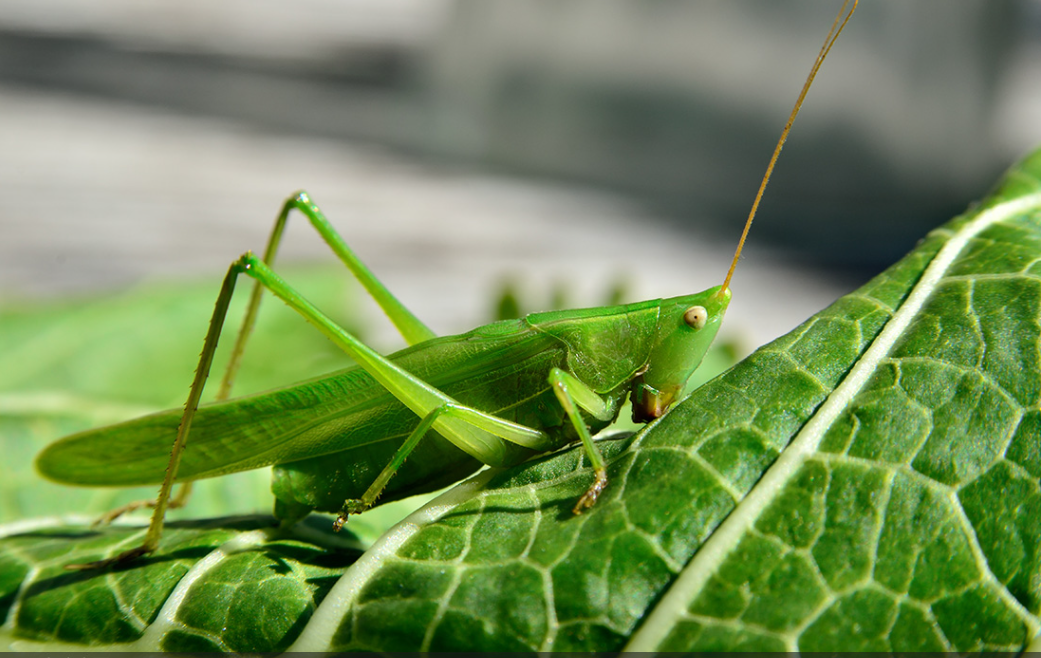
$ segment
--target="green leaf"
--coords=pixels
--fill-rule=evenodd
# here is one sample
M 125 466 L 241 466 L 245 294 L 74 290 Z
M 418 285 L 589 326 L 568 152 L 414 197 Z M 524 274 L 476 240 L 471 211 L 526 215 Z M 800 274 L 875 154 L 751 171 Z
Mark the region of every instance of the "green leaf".
M 603 441 L 612 482 L 593 510 L 575 518 L 569 509 L 590 481 L 578 450 L 566 450 L 505 471 L 484 471 L 416 511 L 362 552 L 331 540 L 320 518 L 281 536 L 259 519 L 216 520 L 175 527 L 157 554 L 116 571 L 67 573 L 59 566 L 111 554 L 140 539 L 140 528 L 116 527 L 93 531 L 44 520 L 0 527 L 0 632 L 16 649 L 135 643 L 132 649 L 519 651 L 1020 651 L 1041 646 L 1041 249 L 1041 156 L 1040 150 L 1012 170 L 982 206 L 928 235 L 911 254 L 863 287 L 702 387 L 661 420 L 638 434 Z
M 0 564 L 0 607 L 10 617 L 0 633 L 18 639 L 9 647 L 73 651 L 85 647 L 148 651 L 279 651 L 288 647 L 349 563 L 362 552 L 348 542 L 333 540 L 326 524 L 324 533 L 305 522 L 288 534 L 276 535 L 265 521 L 245 518 L 171 524 L 164 538 L 166 546 L 160 559 L 105 574 L 62 570 L 61 565 L 91 559 L 101 547 L 113 548 L 139 539 L 139 531 L 109 527 L 97 533 L 43 525 L 27 527 L 4 540 Z
M 0 449 L 5 458 L 0 464 L 0 522 L 69 511 L 96 515 L 135 500 L 155 498 L 155 487 L 120 490 L 77 490 L 74 507 L 69 502 L 70 489 L 43 481 L 31 466 L 34 455 L 48 443 L 67 434 L 183 405 L 220 282 L 219 277 L 200 283 L 149 285 L 101 300 L 15 305 L 0 309 Z M 266 303 L 236 383 L 237 394 L 264 390 L 351 364 L 342 353 L 303 324 L 297 316 L 282 304 Z M 269 471 L 263 470 L 200 483 L 191 514 L 218 515 L 270 509 Z M 353 332 L 359 330 L 350 310 L 357 290 L 349 286 L 342 267 L 290 270 L 290 278 Z M 212 371 L 221 373 L 233 340 L 224 339 Z M 247 295 L 238 296 L 228 318 L 241 318 Z M 209 400 L 217 387 L 212 385 L 206 391 Z

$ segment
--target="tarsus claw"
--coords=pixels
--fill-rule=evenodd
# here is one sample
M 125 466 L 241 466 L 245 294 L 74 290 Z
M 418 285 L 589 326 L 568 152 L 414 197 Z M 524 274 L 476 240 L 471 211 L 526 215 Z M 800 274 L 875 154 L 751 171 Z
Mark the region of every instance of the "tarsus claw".
M 580 515 L 583 511 L 592 507 L 596 502 L 600 494 L 604 489 L 608 483 L 606 472 L 599 469 L 595 471 L 595 478 L 593 483 L 578 501 L 573 509 L 573 514 Z

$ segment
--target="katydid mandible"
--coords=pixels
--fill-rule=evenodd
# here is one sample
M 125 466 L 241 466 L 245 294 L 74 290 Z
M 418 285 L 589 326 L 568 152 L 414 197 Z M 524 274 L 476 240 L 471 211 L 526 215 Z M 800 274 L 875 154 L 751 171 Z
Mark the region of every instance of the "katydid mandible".
M 438 337 L 399 302 L 355 255 L 304 191 L 293 195 L 282 206 L 262 259 L 248 251 L 230 266 L 217 300 L 185 409 L 172 410 L 66 437 L 47 447 L 36 459 L 38 471 L 57 482 L 87 486 L 128 486 L 162 483 L 143 545 L 112 558 L 76 567 L 95 568 L 149 554 L 157 550 L 174 484 L 272 465 L 276 518 L 289 525 L 314 510 L 339 513 L 333 528 L 377 503 L 442 488 L 486 466 L 503 467 L 518 464 L 535 455 L 580 442 L 593 472 L 591 485 L 573 507 L 576 515 L 593 506 L 607 483 L 606 464 L 591 436 L 613 423 L 627 397 L 631 400 L 634 421 L 646 422 L 664 415 L 702 360 L 717 333 L 731 298 L 729 285 L 761 197 L 797 113 L 820 66 L 855 9 L 857 0 L 845 0 L 809 73 L 770 160 L 722 285 L 692 295 L 601 308 L 535 313 L 518 320 L 496 322 L 457 336 Z M 314 307 L 271 269 L 287 219 L 293 209 L 303 214 L 394 323 L 410 347 L 387 356 L 375 352 Z M 275 391 L 229 400 L 232 382 L 255 320 L 264 288 L 275 294 L 357 362 L 358 366 Z M 252 295 L 215 404 L 199 404 L 237 279 L 242 273 L 255 279 Z

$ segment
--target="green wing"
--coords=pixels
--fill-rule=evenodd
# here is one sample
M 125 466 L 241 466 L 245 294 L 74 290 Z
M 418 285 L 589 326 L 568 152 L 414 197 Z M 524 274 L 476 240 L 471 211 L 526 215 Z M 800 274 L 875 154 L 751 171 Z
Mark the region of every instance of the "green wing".
M 178 472 L 178 481 L 200 479 L 354 449 L 364 452 L 377 442 L 400 442 L 419 420 L 360 368 L 356 367 L 271 392 L 199 407 Z M 462 335 L 434 339 L 390 355 L 391 360 L 466 404 L 508 417 L 545 388 L 548 368 L 564 363 L 567 354 L 561 341 L 529 329 L 523 320 L 495 323 Z M 182 412 L 179 408 L 66 437 L 47 447 L 37 458 L 37 468 L 43 476 L 58 482 L 90 486 L 128 486 L 161 483 Z M 514 413 L 517 422 L 530 420 Z

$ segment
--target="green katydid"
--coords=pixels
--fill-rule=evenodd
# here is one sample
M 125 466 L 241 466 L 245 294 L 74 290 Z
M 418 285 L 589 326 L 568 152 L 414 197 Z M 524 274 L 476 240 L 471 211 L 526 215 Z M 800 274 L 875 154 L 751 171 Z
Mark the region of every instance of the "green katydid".
M 692 295 L 600 308 L 534 313 L 520 319 L 497 322 L 457 336 L 438 337 L 398 301 L 359 260 L 305 192 L 289 197 L 280 211 L 262 259 L 248 252 L 231 264 L 217 300 L 185 409 L 172 410 L 66 437 L 47 447 L 36 460 L 38 470 L 53 481 L 86 486 L 128 486 L 162 482 L 144 544 L 110 559 L 76 567 L 98 567 L 152 553 L 159 545 L 166 508 L 184 498 L 171 499 L 173 485 L 274 464 L 275 515 L 286 525 L 315 510 L 339 513 L 334 528 L 376 503 L 438 489 L 469 475 L 485 464 L 500 467 L 518 464 L 537 454 L 580 442 L 592 469 L 592 483 L 573 508 L 576 515 L 593 506 L 607 484 L 606 465 L 591 436 L 613 423 L 627 397 L 632 401 L 633 421 L 644 422 L 660 417 L 674 401 L 714 340 L 731 298 L 729 284 L 772 169 L 817 71 L 856 7 L 856 0 L 844 0 L 776 145 L 722 285 Z M 381 355 L 344 330 L 306 300 L 270 268 L 292 210 L 301 212 L 390 318 L 410 346 L 389 356 Z M 278 390 L 237 399 L 227 399 L 265 288 L 274 293 L 356 361 L 355 367 Z M 239 274 L 256 279 L 251 297 L 216 403 L 198 405 Z

